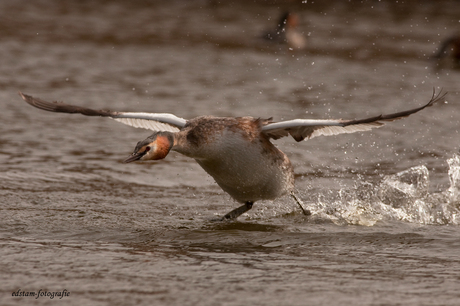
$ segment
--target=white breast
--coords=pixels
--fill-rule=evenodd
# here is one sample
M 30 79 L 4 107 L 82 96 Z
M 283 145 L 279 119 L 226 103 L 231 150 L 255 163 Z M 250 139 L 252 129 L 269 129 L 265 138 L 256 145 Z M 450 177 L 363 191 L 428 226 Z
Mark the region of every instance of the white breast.
M 306 47 L 307 43 L 306 38 L 300 33 L 295 30 L 288 30 L 290 31 L 286 31 L 286 38 L 288 45 L 295 49 L 302 49 Z
M 289 191 L 293 188 L 294 182 L 292 166 L 284 153 L 280 151 L 267 141 L 263 141 L 259 139 L 251 141 L 239 133 L 226 130 L 219 137 L 215 137 L 212 141 L 195 149 L 194 152 L 187 152 L 189 156 L 195 158 L 198 163 L 206 172 L 212 176 L 220 187 L 239 202 L 254 201 L 265 199 L 273 199 L 282 195 Z

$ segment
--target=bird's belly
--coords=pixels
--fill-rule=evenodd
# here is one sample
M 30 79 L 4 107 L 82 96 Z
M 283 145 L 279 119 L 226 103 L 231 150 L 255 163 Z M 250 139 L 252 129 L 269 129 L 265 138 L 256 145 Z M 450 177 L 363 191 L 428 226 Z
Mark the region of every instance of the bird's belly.
M 197 160 L 203 169 L 214 178 L 217 184 L 226 192 L 235 199 L 240 202 L 254 201 L 266 199 L 274 199 L 284 194 L 289 190 L 293 180 L 289 171 L 284 171 L 276 167 L 260 168 L 262 167 L 254 167 L 254 164 L 246 164 L 246 167 L 223 167 L 214 163 L 201 160 Z
M 284 153 L 273 147 L 274 151 L 265 151 L 256 146 L 237 147 L 229 148 L 217 156 L 213 156 L 209 158 L 196 158 L 196 160 L 205 171 L 212 176 L 220 187 L 232 197 L 240 202 L 254 201 L 268 199 L 274 199 L 292 190 L 294 183 L 293 171 L 290 162 Z

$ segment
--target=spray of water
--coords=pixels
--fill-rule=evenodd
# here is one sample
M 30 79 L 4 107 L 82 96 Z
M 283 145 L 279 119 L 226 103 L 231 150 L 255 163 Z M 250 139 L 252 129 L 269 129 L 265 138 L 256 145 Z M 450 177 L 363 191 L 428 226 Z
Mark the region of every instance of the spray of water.
M 429 193 L 430 182 L 428 169 L 424 165 L 414 167 L 396 174 L 385 176 L 378 184 L 374 184 L 360 180 L 353 188 L 341 189 L 333 200 L 320 197 L 315 202 L 310 204 L 310 208 L 314 215 L 320 218 L 326 218 L 337 224 L 351 224 L 371 226 L 380 220 L 400 220 L 412 223 L 425 224 L 438 224 L 442 225 L 451 224 L 459 225 L 460 221 L 460 155 L 455 155 L 447 161 L 449 168 L 448 173 L 451 187 L 442 192 Z

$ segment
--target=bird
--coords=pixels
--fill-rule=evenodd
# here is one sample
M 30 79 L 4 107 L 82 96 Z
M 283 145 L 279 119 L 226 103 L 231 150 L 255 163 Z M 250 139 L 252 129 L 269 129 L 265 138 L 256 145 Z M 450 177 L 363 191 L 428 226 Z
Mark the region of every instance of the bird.
M 404 118 L 420 111 L 444 99 L 447 93 L 440 92 L 436 95 L 434 90 L 429 102 L 419 107 L 404 111 L 361 119 L 346 120 L 340 119 L 295 119 L 276 122 L 271 118 L 265 119 L 247 116 L 243 117 L 232 117 L 200 116 L 187 120 L 168 113 L 123 112 L 106 110 L 97 110 L 68 104 L 61 102 L 50 102 L 19 92 L 23 100 L 34 107 L 47 111 L 73 114 L 77 113 L 87 116 L 107 117 L 133 127 L 154 130 L 153 134 L 137 143 L 132 154 L 123 162 L 128 163 L 137 161 L 160 160 L 165 158 L 171 150 L 192 158 L 212 177 L 219 186 L 235 200 L 243 204 L 223 216 L 220 220 L 234 220 L 253 207 L 254 202 L 262 200 L 273 200 L 284 195 L 290 195 L 299 206 L 304 215 L 311 215 L 310 211 L 306 209 L 296 193 L 294 181 L 294 169 L 287 155 L 275 146 L 271 141 L 290 136 L 298 142 L 320 136 L 325 136 L 366 131 L 383 126 L 385 123 Z
M 437 64 L 440 65 L 445 64 L 449 64 L 440 62 L 446 59 L 451 62 L 456 69 L 460 66 L 460 35 L 454 35 L 442 41 L 439 48 L 438 52 L 431 58 L 437 60 Z M 443 65 L 446 66 L 448 65 Z
M 290 12 L 284 12 L 281 16 L 276 28 L 272 31 L 269 31 L 261 37 L 265 39 L 274 42 L 282 44 L 286 44 L 292 49 L 303 49 L 306 47 L 307 43 L 305 36 L 300 33 L 297 29 L 299 22 L 299 18 L 297 14 Z
M 450 56 L 458 61 L 460 61 L 460 35 L 455 35 L 446 39 L 442 42 L 438 51 L 434 56 L 434 58 L 440 59 L 450 54 Z

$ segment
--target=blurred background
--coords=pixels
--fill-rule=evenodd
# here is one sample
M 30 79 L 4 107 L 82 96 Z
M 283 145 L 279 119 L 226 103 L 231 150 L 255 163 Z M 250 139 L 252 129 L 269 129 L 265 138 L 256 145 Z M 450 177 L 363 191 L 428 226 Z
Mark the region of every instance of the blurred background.
M 218 305 L 224 297 L 231 306 L 249 302 L 254 305 L 304 305 L 307 299 L 313 304 L 371 305 L 373 301 L 455 305 L 458 301 L 459 244 L 458 237 L 460 128 L 458 123 L 460 71 L 460 1 L 256 1 L 140 1 L 0 0 L 0 203 L 1 271 L 2 284 L 0 302 L 7 305 L 26 301 L 10 297 L 18 288 L 60 290 L 63 286 L 73 293 L 68 304 L 121 305 L 135 297 L 140 304 Z M 306 219 L 288 199 L 259 203 L 236 223 L 210 224 L 210 218 L 229 212 L 236 205 L 193 160 L 175 153 L 156 163 L 122 164 L 137 143 L 152 132 L 124 126 L 112 120 L 43 112 L 23 103 L 17 91 L 52 101 L 60 101 L 100 109 L 172 113 L 185 119 L 201 115 L 273 117 L 275 121 L 299 118 L 360 118 L 410 109 L 427 103 L 434 92 L 449 92 L 445 102 L 371 132 L 315 138 L 300 144 L 289 138 L 276 141 L 295 166 L 297 187 L 306 206 L 315 214 Z M 36 299 L 37 306 L 48 301 Z

